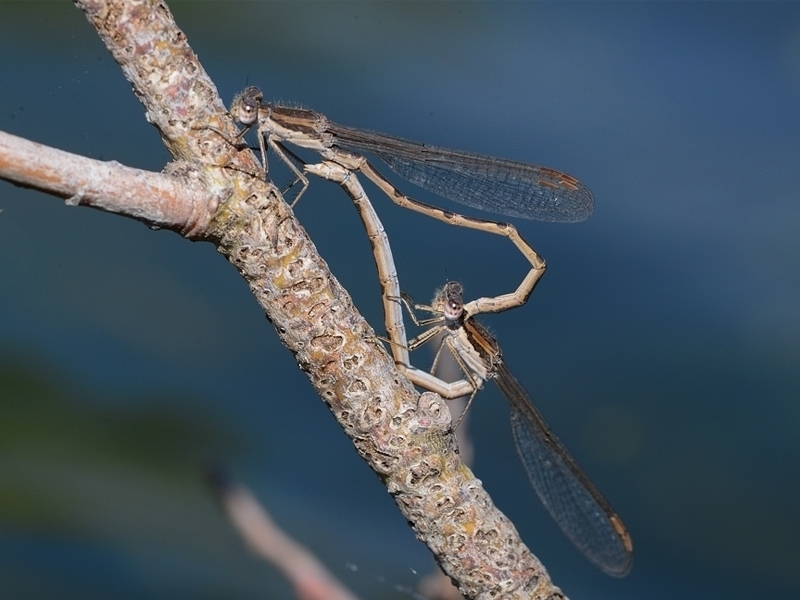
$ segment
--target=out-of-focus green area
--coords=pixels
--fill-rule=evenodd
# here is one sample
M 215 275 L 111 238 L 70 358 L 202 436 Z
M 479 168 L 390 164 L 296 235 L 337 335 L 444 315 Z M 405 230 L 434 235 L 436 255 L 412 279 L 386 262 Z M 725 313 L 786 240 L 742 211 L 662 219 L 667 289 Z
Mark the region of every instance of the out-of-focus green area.
M 225 425 L 224 419 L 211 420 L 210 415 L 202 415 L 191 408 L 191 398 L 184 399 L 185 410 L 178 410 L 174 397 L 166 400 L 157 396 L 118 398 L 113 390 L 100 394 L 84 389 L 47 365 L 30 360 L 16 361 L 7 350 L 0 359 L 0 520 L 6 526 L 45 531 L 81 530 L 87 519 L 109 517 L 102 527 L 110 535 L 114 520 L 126 521 L 126 509 L 134 499 L 133 492 L 139 494 L 134 511 L 141 514 L 148 500 L 157 503 L 159 495 L 166 494 L 175 501 L 203 496 L 206 492 L 201 473 L 202 461 L 228 455 L 245 446 Z M 85 508 L 106 504 L 104 515 Z
M 261 597 L 259 581 L 268 580 L 274 590 L 285 586 L 280 577 L 248 554 L 205 483 L 203 469 L 208 463 L 227 464 L 249 448 L 240 435 L 231 430 L 224 416 L 198 410 L 192 398 L 164 398 L 157 395 L 123 396 L 116 390 L 92 391 L 29 354 L 21 360 L 7 347 L 0 354 L 0 576 L 4 598 L 162 597 L 163 591 L 153 576 L 166 567 L 174 576 L 191 578 L 197 596 L 235 593 L 239 597 Z

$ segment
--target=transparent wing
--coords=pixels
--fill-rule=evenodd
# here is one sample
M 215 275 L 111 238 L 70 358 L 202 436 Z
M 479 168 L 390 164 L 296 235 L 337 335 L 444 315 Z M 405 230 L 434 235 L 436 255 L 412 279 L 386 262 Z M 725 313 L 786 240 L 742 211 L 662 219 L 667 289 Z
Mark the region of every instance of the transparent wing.
M 335 136 L 337 145 L 354 150 L 367 151 L 376 155 L 401 177 L 427 190 L 454 201 L 474 208 L 500 214 L 550 222 L 577 222 L 585 220 L 592 214 L 594 199 L 589 189 L 572 176 L 549 168 L 498 158 L 421 144 L 382 134 L 355 129 L 331 123 L 328 129 Z
M 609 575 L 623 577 L 628 573 L 632 565 L 632 540 L 620 518 L 563 445 L 554 435 L 530 397 L 521 385 L 502 363 L 495 380 L 510 402 L 512 431 L 519 455 L 534 489 L 545 507 L 568 538 L 589 560 Z

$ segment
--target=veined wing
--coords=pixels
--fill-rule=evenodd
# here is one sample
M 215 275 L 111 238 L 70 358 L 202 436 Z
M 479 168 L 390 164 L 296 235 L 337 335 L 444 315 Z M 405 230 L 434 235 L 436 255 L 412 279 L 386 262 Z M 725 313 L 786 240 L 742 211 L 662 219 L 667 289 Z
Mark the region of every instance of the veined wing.
M 553 169 L 510 160 L 422 144 L 378 133 L 365 131 L 330 123 L 328 131 L 334 135 L 337 145 L 357 151 L 368 151 L 378 156 L 394 171 L 406 180 L 438 195 L 474 208 L 500 214 L 550 222 L 577 222 L 585 220 L 592 214 L 594 199 L 589 189 L 572 176 Z
M 496 382 L 509 401 L 511 412 L 511 425 L 518 452 L 533 487 L 543 504 L 565 534 L 588 559 L 609 575 L 623 577 L 629 572 L 632 565 L 632 540 L 620 518 L 563 445 L 555 436 L 528 394 L 502 362 L 497 369 Z

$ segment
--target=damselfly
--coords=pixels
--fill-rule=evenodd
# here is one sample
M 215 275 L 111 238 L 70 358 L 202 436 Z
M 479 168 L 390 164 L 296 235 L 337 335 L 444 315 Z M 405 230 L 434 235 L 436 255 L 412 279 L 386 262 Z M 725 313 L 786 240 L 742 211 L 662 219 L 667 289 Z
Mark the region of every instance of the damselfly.
M 530 396 L 506 366 L 500 347 L 493 336 L 465 310 L 462 285 L 456 282 L 448 282 L 436 295 L 431 305 L 415 305 L 406 294 L 403 298 L 417 326 L 433 326 L 408 343 L 411 351 L 442 333 L 443 340 L 434 363 L 444 347 L 448 348 L 471 384 L 473 397 L 487 379 L 495 381 L 509 403 L 513 436 L 518 453 L 532 485 L 544 506 L 568 538 L 588 559 L 608 574 L 619 577 L 625 576 L 631 568 L 633 553 L 632 540 L 619 516 L 552 431 Z M 434 314 L 431 319 L 418 320 L 413 310 L 421 310 Z

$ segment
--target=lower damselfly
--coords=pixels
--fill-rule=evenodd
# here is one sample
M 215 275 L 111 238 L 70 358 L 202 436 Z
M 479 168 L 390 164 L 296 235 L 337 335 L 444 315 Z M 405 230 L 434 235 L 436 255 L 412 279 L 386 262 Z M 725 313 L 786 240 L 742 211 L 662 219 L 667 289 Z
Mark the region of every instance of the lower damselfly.
M 431 327 L 408 343 L 409 350 L 414 350 L 439 335 L 443 336 L 435 364 L 442 350 L 447 347 L 472 385 L 472 398 L 487 380 L 494 381 L 509 403 L 512 433 L 519 456 L 534 490 L 547 510 L 568 538 L 589 560 L 609 575 L 623 577 L 631 570 L 633 554 L 632 539 L 619 516 L 566 448 L 554 434 L 528 393 L 506 365 L 499 345 L 493 336 L 465 310 L 462 285 L 457 282 L 448 282 L 436 295 L 431 305 L 415 305 L 406 294 L 402 298 L 417 325 Z M 422 310 L 434 316 L 427 319 L 417 319 L 414 310 Z

